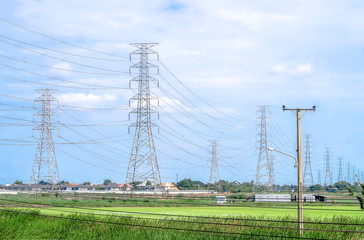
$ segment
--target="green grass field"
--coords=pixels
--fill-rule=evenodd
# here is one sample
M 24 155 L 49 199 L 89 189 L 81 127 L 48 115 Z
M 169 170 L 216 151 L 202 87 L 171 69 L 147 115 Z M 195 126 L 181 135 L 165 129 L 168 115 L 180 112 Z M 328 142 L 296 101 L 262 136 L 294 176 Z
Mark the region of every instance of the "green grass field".
M 284 207 L 280 208 L 265 207 L 267 208 L 255 207 L 210 207 L 205 207 L 105 207 L 101 208 L 93 207 L 87 207 L 91 209 L 63 208 L 44 208 L 39 210 L 45 214 L 54 214 L 67 211 L 79 213 L 110 214 L 126 215 L 142 217 L 158 217 L 158 215 L 151 215 L 137 214 L 140 213 L 146 213 L 167 214 L 186 216 L 207 216 L 228 217 L 232 216 L 237 217 L 244 217 L 248 216 L 261 217 L 293 217 L 297 216 L 297 209 L 291 207 L 288 209 Z M 311 218 L 324 219 L 343 216 L 359 218 L 363 218 L 364 222 L 364 212 L 357 209 L 357 207 L 345 206 L 312 206 L 304 208 L 304 215 Z
M 297 238 L 297 203 L 268 203 L 240 202 L 223 206 L 213 206 L 214 198 L 193 199 L 187 198 L 164 199 L 142 198 L 128 198 L 114 195 L 104 196 L 88 196 L 70 195 L 54 196 L 47 194 L 36 197 L 24 194 L 0 197 L 0 235 L 8 239 L 12 238 L 21 239 L 47 238 L 62 239 L 201 239 L 228 239 L 232 237 L 238 239 L 274 239 L 286 237 Z M 306 231 L 304 236 L 314 239 L 364 239 L 364 224 L 364 212 L 359 209 L 359 204 L 323 203 L 306 203 L 304 207 L 304 218 Z M 326 231 L 331 229 L 338 232 Z M 344 232 L 346 231 L 360 231 L 358 232 Z M 315 224 L 324 222 L 328 224 Z

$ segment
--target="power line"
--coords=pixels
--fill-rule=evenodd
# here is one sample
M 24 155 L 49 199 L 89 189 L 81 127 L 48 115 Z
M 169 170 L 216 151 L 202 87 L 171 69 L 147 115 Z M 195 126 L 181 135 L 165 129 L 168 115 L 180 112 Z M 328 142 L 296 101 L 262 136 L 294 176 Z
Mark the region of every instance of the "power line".
M 71 63 L 76 65 L 89 68 L 101 70 L 111 72 L 126 74 L 124 73 L 126 72 L 115 70 L 103 68 L 98 67 L 85 64 L 77 62 L 67 60 L 51 55 L 40 52 L 27 48 L 20 46 L 16 44 L 11 43 L 4 40 L 0 40 L 0 42 L 4 43 L 11 46 L 25 50 L 35 54 L 44 56 L 50 58 L 55 59 L 60 61 L 65 62 Z
M 63 68 L 52 66 L 40 64 L 23 60 L 16 58 L 11 57 L 0 54 L 0 57 L 10 60 L 18 62 L 25 64 L 36 66 L 53 69 L 70 72 L 76 73 L 80 73 L 92 75 L 96 75 L 111 76 L 118 76 L 127 74 L 129 74 L 125 72 L 124 74 L 116 73 L 103 73 L 93 72 L 81 71 L 70 69 Z
M 19 28 L 33 33 L 49 39 L 68 45 L 78 48 L 93 52 L 114 57 L 123 58 L 127 58 L 127 57 L 114 54 L 112 54 L 96 50 L 88 48 L 72 43 L 62 40 L 56 38 L 34 30 L 23 26 L 10 21 L 6 19 L 0 17 L 0 20 L 11 25 L 15 26 Z
M 83 83 L 75 81 L 67 80 L 61 78 L 55 77 L 50 76 L 33 72 L 19 68 L 0 63 L 0 66 L 4 66 L 4 67 L 12 69 L 17 71 L 24 72 L 29 74 L 38 76 L 46 78 L 64 82 L 69 83 L 94 87 L 93 89 L 98 88 L 103 89 L 101 90 L 114 89 L 118 90 L 123 89 L 130 89 L 128 88 L 122 88 L 110 86 L 106 86 L 94 84 Z M 6 77 L 10 79 L 15 79 L 17 78 Z M 21 81 L 25 81 L 32 82 L 28 80 L 23 80 Z M 66 87 L 68 86 L 64 86 L 62 87 Z
M 226 114 L 213 106 L 200 97 L 199 95 L 195 93 L 189 88 L 175 75 L 159 60 L 159 62 L 167 71 L 170 74 L 183 86 L 196 97 L 201 101 L 207 105 L 214 110 L 225 116 L 226 116 L 235 120 L 244 121 Z

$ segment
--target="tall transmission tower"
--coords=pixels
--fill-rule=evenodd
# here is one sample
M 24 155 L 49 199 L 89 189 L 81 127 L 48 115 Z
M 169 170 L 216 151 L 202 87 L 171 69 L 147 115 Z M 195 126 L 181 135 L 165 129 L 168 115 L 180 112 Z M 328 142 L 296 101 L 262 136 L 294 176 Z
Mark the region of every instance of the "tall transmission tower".
M 220 179 L 218 163 L 218 157 L 217 142 L 218 141 L 214 140 L 212 141 L 211 142 L 211 146 L 210 144 L 211 150 L 210 170 L 209 183 L 209 189 L 211 184 L 214 184 L 219 183 L 218 190 L 221 191 L 220 186 Z
M 274 175 L 272 171 L 273 169 L 272 160 L 269 154 L 268 149 L 270 141 L 269 139 L 270 137 L 268 130 L 269 112 L 268 106 L 259 106 L 259 109 L 257 111 L 257 124 L 258 130 L 257 135 L 257 141 L 260 146 L 256 149 L 259 153 L 255 177 L 255 186 L 265 186 L 269 188 L 273 188 L 274 182 Z
M 308 182 L 311 186 L 315 184 L 314 183 L 313 175 L 311 165 L 311 135 L 307 134 L 305 136 L 305 143 L 304 141 L 305 147 L 304 145 L 305 151 L 304 166 L 303 179 L 303 183 L 304 187 Z
M 337 181 L 339 182 L 344 180 L 343 178 L 343 174 L 342 163 L 343 165 L 342 159 L 344 158 L 340 157 L 339 156 L 339 160 L 338 173 L 338 177 Z
M 350 170 L 350 162 L 348 162 L 347 165 L 347 171 L 346 182 L 351 183 L 349 184 L 353 183 L 350 181 L 352 180 Z
M 53 189 L 60 181 L 59 174 L 53 140 L 53 131 L 58 130 L 58 128 L 54 127 L 52 123 L 53 118 L 58 116 L 58 114 L 52 111 L 51 106 L 54 101 L 58 105 L 58 100 L 51 95 L 57 90 L 51 89 L 41 89 L 36 91 L 42 94 L 34 100 L 34 107 L 39 111 L 34 115 L 34 119 L 41 117 L 40 118 L 40 123 L 32 131 L 39 131 L 38 144 L 33 165 L 32 175 L 30 181 L 30 185 L 38 184 L 51 185 Z M 41 109 L 38 108 L 41 103 Z
M 155 148 L 152 127 L 159 127 L 152 122 L 152 114 L 158 113 L 151 108 L 151 101 L 158 99 L 150 94 L 150 81 L 154 82 L 158 87 L 159 85 L 158 80 L 150 76 L 151 68 L 156 69 L 157 73 L 159 67 L 149 62 L 149 55 L 156 55 L 157 60 L 159 58 L 158 53 L 151 49 L 153 47 L 157 45 L 157 43 L 132 43 L 131 45 L 138 48 L 130 54 L 130 60 L 132 56 L 139 56 L 139 62 L 130 67 L 130 73 L 132 73 L 132 69 L 138 69 L 138 76 L 134 78 L 130 81 L 130 86 L 135 81 L 138 85 L 138 93 L 130 99 L 129 104 L 136 101 L 137 108 L 130 112 L 132 114 L 136 114 L 136 122 L 129 126 L 131 127 L 135 127 L 134 139 L 131 152 L 130 159 L 126 176 L 126 183 L 130 184 L 135 188 L 138 183 L 143 183 L 143 185 L 156 189 L 160 187 L 161 181 Z
M 328 185 L 332 185 L 333 181 L 331 167 L 331 154 L 329 150 L 329 148 L 328 147 L 325 153 L 325 175 L 324 186 Z
M 321 172 L 322 171 L 318 170 L 318 175 L 317 184 L 321 184 Z

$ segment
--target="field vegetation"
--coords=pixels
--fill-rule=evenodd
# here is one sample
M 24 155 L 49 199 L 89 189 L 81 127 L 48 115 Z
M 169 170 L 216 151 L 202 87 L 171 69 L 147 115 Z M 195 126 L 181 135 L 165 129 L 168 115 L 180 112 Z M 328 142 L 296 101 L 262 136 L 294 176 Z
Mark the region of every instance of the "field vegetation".
M 217 205 L 213 197 L 163 196 L 128 196 L 116 194 L 72 194 L 52 195 L 45 193 L 37 196 L 24 194 L 0 196 L 0 235 L 6 238 L 27 239 L 41 238 L 64 239 L 186 239 L 266 239 L 297 238 L 298 234 L 296 221 L 297 203 L 260 203 L 248 201 L 245 197 L 232 197 L 225 206 Z M 346 198 L 346 202 L 322 203 L 306 203 L 304 209 L 305 219 L 305 238 L 312 239 L 364 239 L 364 219 L 358 203 Z

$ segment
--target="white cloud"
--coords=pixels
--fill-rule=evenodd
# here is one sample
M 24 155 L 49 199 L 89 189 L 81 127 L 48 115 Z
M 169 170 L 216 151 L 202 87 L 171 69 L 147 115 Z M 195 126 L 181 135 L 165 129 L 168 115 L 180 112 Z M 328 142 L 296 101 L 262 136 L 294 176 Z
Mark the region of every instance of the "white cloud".
M 313 72 L 312 64 L 308 63 L 306 64 L 297 65 L 296 67 L 292 68 L 288 68 L 282 64 L 277 64 L 279 65 L 273 66 L 270 70 L 273 72 L 283 74 L 309 74 Z
M 62 63 L 57 63 L 52 66 L 52 68 L 50 68 L 50 73 L 55 74 L 53 75 L 64 76 L 70 76 L 71 74 L 72 69 L 72 65 L 69 63 L 64 62 Z
M 60 104 L 74 104 L 77 106 L 83 106 L 92 107 L 99 106 L 114 102 L 118 100 L 118 97 L 111 95 L 108 94 L 98 95 L 91 93 L 86 94 L 84 93 L 67 93 L 65 94 L 61 94 L 56 97 L 59 99 Z

